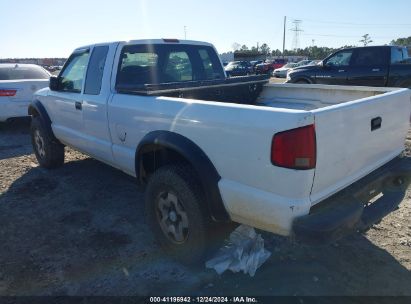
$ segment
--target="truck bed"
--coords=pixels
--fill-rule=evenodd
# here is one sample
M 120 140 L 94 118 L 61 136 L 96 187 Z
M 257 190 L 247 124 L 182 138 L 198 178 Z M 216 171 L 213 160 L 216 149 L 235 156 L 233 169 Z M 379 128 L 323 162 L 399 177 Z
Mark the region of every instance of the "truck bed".
M 256 101 L 256 104 L 277 108 L 281 108 L 297 110 L 303 110 L 310 111 L 356 100 L 383 94 L 397 90 L 393 88 L 377 88 L 373 87 L 347 86 L 340 86 L 304 84 L 299 85 L 291 84 L 270 84 L 264 86 L 264 88 Z

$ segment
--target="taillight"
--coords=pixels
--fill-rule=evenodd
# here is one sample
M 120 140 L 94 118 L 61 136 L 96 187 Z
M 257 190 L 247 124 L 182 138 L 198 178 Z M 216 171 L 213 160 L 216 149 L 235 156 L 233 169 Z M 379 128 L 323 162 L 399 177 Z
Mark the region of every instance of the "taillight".
M 6 97 L 15 96 L 17 91 L 18 90 L 12 89 L 0 89 L 0 97 Z
M 316 143 L 315 128 L 313 124 L 300 128 L 289 130 L 275 134 L 272 141 L 271 154 L 272 165 L 293 169 L 298 169 L 302 170 L 315 168 L 316 164 Z

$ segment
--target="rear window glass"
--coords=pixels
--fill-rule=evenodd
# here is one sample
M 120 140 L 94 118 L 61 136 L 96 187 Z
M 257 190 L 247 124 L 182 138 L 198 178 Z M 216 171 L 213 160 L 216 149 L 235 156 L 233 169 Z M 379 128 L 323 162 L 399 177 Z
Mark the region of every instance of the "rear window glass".
M 218 57 L 213 49 L 207 46 L 179 45 L 157 44 L 159 45 L 128 45 L 124 46 L 121 53 L 117 75 L 116 84 L 117 88 L 139 88 L 143 85 L 148 84 L 174 83 L 201 80 L 224 79 L 224 72 Z
M 12 80 L 33 79 L 49 79 L 50 75 L 42 68 L 38 66 L 23 66 L 15 65 L 17 66 L 5 67 L 0 67 L 0 80 Z

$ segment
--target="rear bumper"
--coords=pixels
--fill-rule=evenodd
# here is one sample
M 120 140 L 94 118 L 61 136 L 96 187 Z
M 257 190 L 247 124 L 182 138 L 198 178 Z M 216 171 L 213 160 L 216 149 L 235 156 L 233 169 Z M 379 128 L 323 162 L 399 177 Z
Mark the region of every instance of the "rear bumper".
M 27 101 L 18 101 L 0 100 L 0 122 L 5 121 L 10 118 L 28 116 L 27 112 L 29 103 L 31 102 Z
M 309 214 L 295 219 L 292 226 L 293 234 L 296 239 L 305 243 L 316 244 L 324 244 L 333 242 L 353 232 L 364 230 L 368 228 L 396 209 L 403 199 L 405 195 L 407 188 L 411 181 L 411 158 L 406 157 L 402 158 L 398 157 L 368 175 L 355 183 L 329 198 L 318 204 L 312 207 Z M 381 193 L 383 196 L 375 196 Z

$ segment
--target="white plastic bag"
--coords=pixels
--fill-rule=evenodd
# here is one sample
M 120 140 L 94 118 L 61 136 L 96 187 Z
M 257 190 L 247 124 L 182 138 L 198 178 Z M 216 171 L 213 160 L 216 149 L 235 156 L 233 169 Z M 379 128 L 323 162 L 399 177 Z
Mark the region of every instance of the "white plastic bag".
M 219 274 L 221 274 L 228 269 L 236 273 L 242 271 L 246 274 L 248 273 L 252 278 L 255 274 L 256 271 L 272 254 L 264 248 L 264 241 L 261 236 L 255 232 L 254 228 L 245 225 L 241 225 L 230 234 L 228 245 L 227 245 L 220 249 L 214 258 L 206 262 L 206 267 L 213 269 Z

